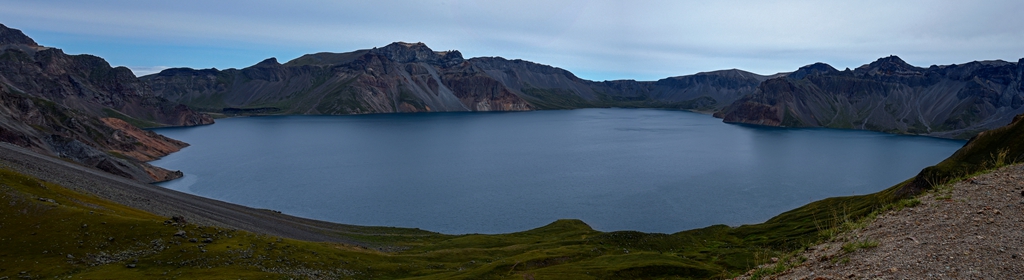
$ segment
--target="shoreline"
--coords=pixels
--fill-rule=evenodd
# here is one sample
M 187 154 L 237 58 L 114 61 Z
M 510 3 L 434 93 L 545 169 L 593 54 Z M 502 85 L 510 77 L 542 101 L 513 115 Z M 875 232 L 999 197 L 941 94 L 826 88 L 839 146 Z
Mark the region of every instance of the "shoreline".
M 215 226 L 236 229 L 294 239 L 318 242 L 332 242 L 365 247 L 371 245 L 346 236 L 371 231 L 383 231 L 400 228 L 357 226 L 340 224 L 292 216 L 278 213 L 272 210 L 253 208 L 180 192 L 154 185 L 143 183 L 40 154 L 6 143 L 0 143 L 0 166 L 30 176 L 61 185 L 69 189 L 92 195 L 130 207 L 166 217 L 181 216 L 191 223 L 207 226 Z M 437 233 L 421 231 L 425 235 Z

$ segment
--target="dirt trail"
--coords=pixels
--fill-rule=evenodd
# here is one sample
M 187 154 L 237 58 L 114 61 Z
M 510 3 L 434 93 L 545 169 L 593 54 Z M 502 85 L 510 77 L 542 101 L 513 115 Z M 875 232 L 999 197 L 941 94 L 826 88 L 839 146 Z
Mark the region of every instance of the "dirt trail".
M 968 179 L 921 196 L 919 205 L 881 215 L 864 227 L 841 235 L 833 241 L 809 248 L 801 255 L 808 260 L 780 275 L 769 279 L 1020 279 L 1024 273 L 1024 165 L 1014 165 L 1001 168 L 993 172 Z

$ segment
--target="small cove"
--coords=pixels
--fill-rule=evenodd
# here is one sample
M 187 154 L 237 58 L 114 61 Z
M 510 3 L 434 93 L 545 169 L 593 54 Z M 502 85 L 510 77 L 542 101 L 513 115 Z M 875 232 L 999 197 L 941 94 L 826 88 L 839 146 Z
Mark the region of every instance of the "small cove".
M 252 207 L 272 209 L 299 216 L 347 224 L 407 227 L 454 234 L 515 232 L 535 228 L 563 218 L 581 219 L 601 231 L 628 230 L 669 233 L 716 224 L 736 225 L 761 222 L 780 213 L 822 198 L 876 192 L 913 176 L 924 167 L 937 163 L 963 145 L 963 141 L 846 130 L 820 129 L 787 129 L 726 124 L 711 116 L 681 111 L 645 109 L 585 109 L 510 113 L 447 113 L 340 116 L 280 116 L 222 119 L 212 126 L 155 129 L 159 133 L 193 145 L 152 164 L 186 173 L 184 178 L 159 184 L 164 187 Z

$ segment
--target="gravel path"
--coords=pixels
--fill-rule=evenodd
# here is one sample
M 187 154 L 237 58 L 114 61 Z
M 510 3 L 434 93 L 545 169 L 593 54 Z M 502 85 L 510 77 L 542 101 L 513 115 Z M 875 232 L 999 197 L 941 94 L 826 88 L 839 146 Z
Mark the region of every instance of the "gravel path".
M 205 198 L 135 181 L 37 153 L 6 143 L 0 143 L 0 166 L 42 179 L 81 192 L 90 194 L 165 217 L 182 216 L 189 222 L 194 224 L 238 229 L 258 233 L 310 241 L 337 242 L 365 246 L 339 234 L 359 230 L 359 227 L 337 224 L 289 216 L 264 209 L 256 209 Z
M 801 254 L 807 261 L 782 274 L 771 279 L 1024 279 L 1024 165 L 1013 165 L 954 184 L 952 188 L 945 187 L 919 197 L 921 204 L 881 215 L 863 228 L 841 235 L 833 241 L 812 247 Z M 855 249 L 851 252 L 842 248 L 846 244 L 870 244 L 859 246 L 847 246 Z

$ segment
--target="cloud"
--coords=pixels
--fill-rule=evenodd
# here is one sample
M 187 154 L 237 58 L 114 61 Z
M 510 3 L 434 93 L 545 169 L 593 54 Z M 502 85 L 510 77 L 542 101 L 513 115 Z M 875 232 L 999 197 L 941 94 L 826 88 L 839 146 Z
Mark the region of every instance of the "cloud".
M 857 66 L 894 53 L 917 65 L 961 63 L 973 60 L 992 59 L 1017 60 L 1024 41 L 1024 18 L 1015 14 L 1024 9 L 1024 2 L 1014 1 L 965 2 L 959 1 L 652 1 L 632 2 L 610 1 L 515 1 L 493 2 L 463 1 L 92 1 L 0 1 L 0 15 L 10 27 L 88 36 L 119 42 L 123 51 L 140 53 L 117 62 L 129 65 L 143 65 L 128 59 L 156 56 L 197 63 L 182 66 L 168 60 L 149 62 L 158 65 L 229 68 L 248 66 L 270 55 L 286 60 L 304 53 L 323 51 L 341 52 L 386 45 L 394 41 L 423 42 L 438 50 L 458 49 L 468 56 L 498 56 L 524 59 L 565 68 L 589 79 L 651 79 L 719 69 L 738 68 L 764 74 L 786 71 L 814 62 L 826 62 L 840 68 Z M 190 51 L 169 55 L 158 46 L 182 46 Z M 121 51 L 102 56 L 117 60 Z M 224 55 L 232 49 L 240 55 Z
M 151 74 L 158 73 L 163 70 L 171 68 L 167 66 L 131 66 L 127 67 L 135 74 L 135 76 L 139 77 Z

